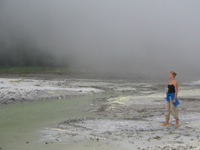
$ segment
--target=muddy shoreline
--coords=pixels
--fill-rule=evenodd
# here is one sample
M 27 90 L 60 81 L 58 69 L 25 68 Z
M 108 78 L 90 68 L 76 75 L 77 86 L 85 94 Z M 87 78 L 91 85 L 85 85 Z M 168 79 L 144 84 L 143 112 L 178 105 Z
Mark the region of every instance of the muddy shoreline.
M 29 101 L 47 100 L 54 99 L 64 99 L 76 96 L 81 96 L 85 95 L 112 91 L 123 92 L 137 92 L 134 87 L 136 80 L 140 84 L 140 79 L 128 79 L 114 78 L 106 77 L 102 78 L 96 77 L 92 75 L 85 75 L 81 76 L 77 75 L 73 76 L 56 75 L 40 74 L 32 74 L 27 75 L 0 75 L 0 104 L 7 104 L 20 101 L 20 102 Z M 131 83 L 135 83 L 132 86 Z M 126 88 L 126 84 L 128 85 Z
M 98 145 L 98 149 L 104 149 L 106 145 L 110 145 L 117 146 L 119 150 L 124 149 L 131 150 L 135 149 L 164 150 L 174 149 L 181 150 L 193 149 L 198 150 L 200 149 L 200 120 L 199 114 L 200 112 L 200 95 L 199 84 L 191 82 L 180 84 L 179 91 L 179 99 L 181 100 L 181 104 L 179 108 L 181 127 L 175 130 L 173 117 L 171 120 L 171 126 L 167 127 L 160 126 L 160 124 L 164 119 L 164 101 L 166 86 L 164 82 L 151 82 L 133 80 L 113 79 L 77 78 L 73 78 L 67 77 L 63 78 L 43 77 L 31 77 L 18 77 L 0 78 L 1 89 L 0 96 L 0 102 L 2 106 L 9 103 L 18 102 L 54 99 L 66 99 L 72 96 L 94 95 L 99 93 L 103 94 L 110 93 L 109 96 L 95 97 L 83 110 L 90 113 L 90 117 L 69 119 L 52 125 L 47 126 L 39 132 L 40 136 L 38 142 L 46 144 L 70 144 L 85 143 L 82 149 L 84 150 L 88 148 L 93 144 L 86 144 L 89 143 L 95 143 Z
M 199 150 L 200 136 L 200 127 L 199 129 L 200 122 L 199 111 L 200 103 L 199 105 L 200 99 L 197 98 L 193 99 L 195 101 L 186 101 L 186 99 L 182 100 L 182 105 L 179 109 L 180 113 L 181 126 L 177 129 L 175 127 L 175 122 L 173 118 L 171 118 L 171 125 L 168 127 L 163 127 L 160 125 L 164 118 L 164 108 L 163 101 L 160 101 L 155 98 L 150 99 L 142 100 L 142 103 L 138 98 L 135 102 L 133 97 L 125 95 L 121 95 L 114 97 L 110 97 L 102 99 L 97 99 L 93 101 L 88 109 L 94 116 L 98 116 L 98 118 L 83 118 L 68 120 L 64 121 L 52 126 L 47 128 L 41 132 L 42 136 L 42 141 L 51 142 L 55 142 L 66 143 L 70 142 L 72 143 L 93 141 L 99 143 L 99 145 L 103 145 L 108 144 L 115 145 L 128 150 L 134 149 L 155 150 L 167 150 L 171 149 L 182 150 L 186 150 L 190 149 Z

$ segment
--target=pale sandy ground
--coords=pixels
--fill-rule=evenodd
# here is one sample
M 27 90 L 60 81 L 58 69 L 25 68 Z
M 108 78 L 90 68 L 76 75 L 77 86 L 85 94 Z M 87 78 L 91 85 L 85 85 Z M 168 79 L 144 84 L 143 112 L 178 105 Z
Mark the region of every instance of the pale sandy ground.
M 58 123 L 59 124 L 51 125 L 40 131 L 41 137 L 37 142 L 45 142 L 49 143 L 53 142 L 62 143 L 88 143 L 92 141 L 97 142 L 101 145 L 109 144 L 118 146 L 119 150 L 122 149 L 132 150 L 136 149 L 167 150 L 184 150 L 191 149 L 200 150 L 200 96 L 199 81 L 180 84 L 179 97 L 181 104 L 179 107 L 180 113 L 181 126 L 175 130 L 173 116 L 171 119 L 171 126 L 167 127 L 160 126 L 160 122 L 164 121 L 164 99 L 166 87 L 165 83 L 159 82 L 153 83 L 118 80 L 79 79 L 51 80 L 41 80 L 18 78 L 0 78 L 0 104 L 6 104 L 15 101 L 41 100 L 56 98 L 60 99 L 69 96 L 79 96 L 87 94 L 92 94 L 102 92 L 118 92 L 115 95 L 99 99 L 95 99 L 88 106 L 87 111 L 88 111 L 95 116 L 91 118 L 77 118 Z
M 82 86 L 81 82 L 83 81 L 77 79 L 77 80 L 72 79 L 58 80 L 47 80 L 20 78 L 0 78 L 0 104 L 6 104 L 11 103 L 17 101 L 26 101 L 54 99 L 60 99 L 65 98 L 69 96 L 79 96 L 87 94 L 96 93 L 102 92 L 102 90 L 90 87 L 84 87 L 84 83 Z M 76 84 L 79 83 L 81 84 Z

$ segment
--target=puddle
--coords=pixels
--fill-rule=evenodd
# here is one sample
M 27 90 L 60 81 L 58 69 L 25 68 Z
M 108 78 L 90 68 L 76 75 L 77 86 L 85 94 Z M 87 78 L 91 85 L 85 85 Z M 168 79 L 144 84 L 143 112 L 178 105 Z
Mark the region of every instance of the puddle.
M 37 149 L 42 150 L 51 150 L 56 149 L 63 150 L 67 148 L 73 149 L 86 150 L 92 150 L 96 149 L 97 150 L 103 148 L 107 148 L 112 149 L 112 146 L 106 144 L 102 147 L 97 145 L 99 143 L 91 142 L 87 143 L 83 142 L 83 143 L 74 144 L 68 143 L 69 144 L 51 143 L 39 142 L 40 136 L 39 132 L 46 127 L 50 125 L 55 124 L 64 120 L 76 118 L 85 118 L 91 115 L 84 109 L 87 107 L 91 100 L 98 96 L 101 97 L 99 93 L 99 95 L 76 97 L 78 98 L 72 98 L 65 100 L 57 100 L 43 101 L 18 103 L 14 103 L 7 105 L 0 106 L 0 148 L 3 150 L 11 150 L 15 149 L 26 150 L 33 150 Z

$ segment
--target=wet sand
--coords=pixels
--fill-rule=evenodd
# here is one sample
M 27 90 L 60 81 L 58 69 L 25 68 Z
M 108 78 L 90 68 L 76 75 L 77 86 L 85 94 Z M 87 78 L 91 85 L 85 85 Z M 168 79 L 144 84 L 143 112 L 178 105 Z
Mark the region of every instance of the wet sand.
M 177 130 L 174 125 L 175 123 L 173 117 L 171 117 L 171 125 L 168 127 L 163 127 L 159 124 L 164 120 L 164 109 L 166 85 L 162 82 L 140 82 L 133 80 L 117 80 L 69 78 L 65 79 L 51 79 L 51 80 L 24 78 L 1 78 L 0 81 L 1 85 L 0 102 L 2 106 L 11 104 L 17 101 L 23 102 L 27 101 L 65 99 L 75 96 L 92 95 L 102 93 L 102 96 L 93 98 L 84 108 L 79 108 L 83 111 L 87 111 L 90 115 L 83 117 L 66 119 L 63 121 L 51 124 L 38 131 L 39 137 L 36 143 L 43 143 L 53 148 L 56 145 L 68 146 L 72 149 L 81 148 L 82 150 L 91 149 L 112 149 L 108 147 L 115 147 L 120 150 L 147 149 L 155 150 L 156 149 L 161 150 L 176 149 L 180 150 L 185 149 L 200 149 L 200 114 L 200 91 L 198 82 L 190 82 L 180 84 L 179 93 L 179 98 L 181 101 L 179 108 L 181 126 Z

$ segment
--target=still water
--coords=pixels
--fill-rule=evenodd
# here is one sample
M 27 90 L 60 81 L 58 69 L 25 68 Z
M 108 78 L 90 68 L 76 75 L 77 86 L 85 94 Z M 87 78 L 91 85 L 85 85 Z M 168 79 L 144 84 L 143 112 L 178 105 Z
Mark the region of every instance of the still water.
M 70 144 L 54 143 L 48 144 L 39 141 L 40 137 L 39 131 L 49 126 L 60 122 L 69 119 L 88 117 L 91 115 L 86 111 L 87 106 L 90 104 L 91 100 L 101 95 L 91 96 L 87 96 L 72 98 L 65 100 L 55 100 L 35 102 L 17 103 L 6 105 L 0 106 L 0 149 L 5 150 L 53 150 L 57 149 L 58 150 L 84 150 L 113 149 L 119 149 L 108 145 L 98 146 L 98 143 L 87 143 L 91 146 L 86 146 L 85 147 L 86 143 L 82 143 Z

